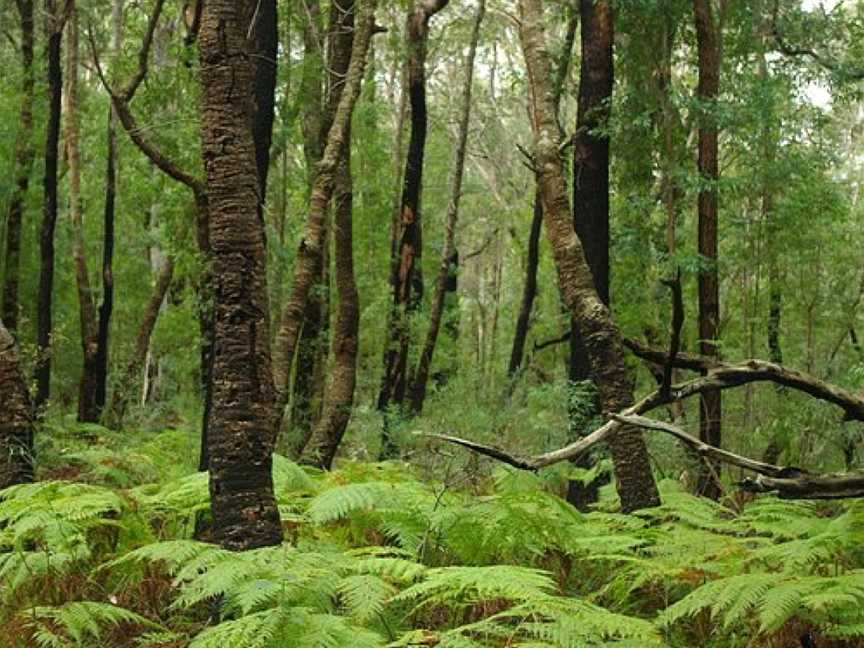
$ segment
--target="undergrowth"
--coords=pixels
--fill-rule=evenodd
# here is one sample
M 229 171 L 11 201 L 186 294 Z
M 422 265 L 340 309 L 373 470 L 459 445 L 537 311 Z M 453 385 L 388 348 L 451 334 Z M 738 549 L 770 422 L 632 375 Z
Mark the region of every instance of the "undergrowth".
M 554 480 L 500 469 L 467 479 L 463 471 L 442 471 L 443 481 L 424 476 L 404 465 L 347 462 L 331 473 L 320 473 L 277 456 L 273 474 L 287 538 L 283 545 L 236 554 L 192 539 L 193 531 L 208 515 L 207 476 L 193 472 L 191 434 L 180 430 L 120 435 L 91 426 L 54 436 L 40 482 L 0 491 L 0 635 L 3 647 L 313 648 L 437 646 L 441 648 L 575 648 L 599 646 L 799 647 L 804 636 L 815 646 L 864 646 L 864 503 L 813 505 L 765 497 L 731 508 L 685 494 L 676 482 L 662 483 L 664 506 L 634 515 L 617 514 L 610 491 L 595 511 L 579 514 L 554 493 Z

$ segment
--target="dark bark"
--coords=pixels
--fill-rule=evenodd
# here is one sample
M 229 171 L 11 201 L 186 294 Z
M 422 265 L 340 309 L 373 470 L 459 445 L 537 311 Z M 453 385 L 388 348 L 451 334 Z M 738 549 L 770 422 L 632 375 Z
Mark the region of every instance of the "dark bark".
M 581 60 L 576 133 L 573 144 L 573 214 L 574 228 L 580 240 L 599 297 L 605 306 L 609 306 L 610 271 L 609 266 L 609 138 L 597 130 L 605 127 L 609 114 L 614 78 L 613 58 L 614 24 L 612 3 L 605 0 L 580 0 L 581 28 Z M 571 328 L 568 376 L 571 383 L 589 379 L 591 375 L 591 366 L 577 321 L 573 319 Z M 582 511 L 596 501 L 603 478 L 587 484 L 576 480 L 569 481 L 567 500 Z M 576 462 L 577 467 L 589 468 L 596 460 L 589 455 L 585 455 Z
M 719 93 L 720 58 L 719 29 L 715 23 L 710 0 L 694 0 L 693 7 L 696 27 L 699 65 L 698 98 L 706 110 L 701 114 L 698 132 L 698 167 L 702 183 L 698 197 L 698 249 L 703 264 L 698 276 L 699 327 L 700 351 L 703 355 L 718 356 L 717 340 L 719 332 L 719 285 L 717 267 L 718 241 L 718 199 L 716 186 L 719 174 L 718 163 L 718 129 L 711 111 Z M 709 445 L 721 448 L 721 395 L 719 391 L 710 391 L 703 394 L 700 403 L 700 438 Z M 702 470 L 699 477 L 698 489 L 701 494 L 716 499 L 722 494 L 717 480 L 722 466 L 716 462 Z
M 0 401 L 3 405 L 0 409 L 0 489 L 17 484 L 29 482 L 33 480 L 33 413 L 16 342 L 0 320 Z
M 22 92 L 19 114 L 19 130 L 17 136 L 15 150 L 15 184 L 10 201 L 7 214 L 2 304 L 0 302 L 0 316 L 4 320 L 7 329 L 13 336 L 17 333 L 19 312 L 19 298 L 21 235 L 24 205 L 29 186 L 30 175 L 35 154 L 33 138 L 34 70 L 34 13 L 33 0 L 17 0 L 16 4 L 19 12 L 21 32 Z
M 63 19 L 56 0 L 46 0 L 47 69 L 48 113 L 45 136 L 43 184 L 43 210 L 40 232 L 40 272 L 37 302 L 37 357 L 35 369 L 36 389 L 34 408 L 37 414 L 41 414 L 50 397 L 51 364 L 52 302 L 55 257 L 54 242 L 58 205 L 58 148 L 60 131 L 62 82 L 61 53 L 63 28 Z
M 377 402 L 377 408 L 385 414 L 380 457 L 386 459 L 396 457 L 398 449 L 390 433 L 387 409 L 393 405 L 400 411 L 407 395 L 408 381 L 408 356 L 410 343 L 409 318 L 411 312 L 419 308 L 423 294 L 423 282 L 421 264 L 422 246 L 421 196 L 423 180 L 423 169 L 428 123 L 426 96 L 426 60 L 430 19 L 448 5 L 448 0 L 426 0 L 409 9 L 406 24 L 407 54 L 407 84 L 410 109 L 410 131 L 398 221 L 392 233 L 393 237 L 390 282 L 393 303 L 389 315 L 384 357 L 384 372 Z
M 264 224 L 259 216 L 260 190 L 252 132 L 254 69 L 247 38 L 253 3 L 228 0 L 210 0 L 204 5 L 198 39 L 200 61 L 202 154 L 207 178 L 215 326 L 211 381 L 213 391 L 208 434 L 211 505 L 214 539 L 225 548 L 241 550 L 281 543 L 282 531 L 272 485 L 272 433 L 274 388 L 270 353 Z
M 553 252 L 562 299 L 579 326 L 591 365 L 591 370 L 600 390 L 603 411 L 616 412 L 629 408 L 633 401 L 633 379 L 625 360 L 621 335 L 608 309 L 598 295 L 584 252 L 574 229 L 559 148 L 559 131 L 551 84 L 550 66 L 545 47 L 542 6 L 539 0 L 519 0 L 521 18 L 520 35 L 527 65 L 533 109 L 534 159 L 542 201 L 547 235 Z M 618 433 L 610 442 L 622 509 L 628 511 L 658 505 L 659 497 L 650 466 L 644 440 L 637 430 L 630 428 Z
M 418 363 L 414 373 L 411 391 L 411 411 L 414 415 L 421 413 L 425 399 L 431 364 L 444 312 L 445 301 L 453 268 L 454 259 L 458 262 L 455 244 L 455 234 L 462 191 L 462 184 L 471 113 L 471 103 L 474 69 L 474 62 L 480 34 L 480 30 L 485 13 L 485 0 L 479 0 L 473 26 L 469 49 L 464 66 L 466 75 L 462 98 L 461 112 L 451 188 L 451 196 L 446 218 L 445 239 L 438 271 L 435 282 L 435 289 L 430 311 L 430 323 Z
M 263 208 L 266 203 L 267 182 L 270 163 L 270 152 L 275 111 L 275 93 L 277 76 L 278 26 L 277 0 L 261 0 L 255 7 L 254 16 L 255 22 L 252 26 L 255 52 L 253 60 L 255 68 L 254 87 L 254 115 L 252 128 L 257 172 L 259 184 L 261 215 L 263 220 Z
M 137 335 L 132 355 L 113 392 L 110 406 L 107 413 L 107 423 L 116 430 L 121 428 L 133 392 L 133 388 L 137 378 L 144 366 L 152 335 L 163 303 L 173 278 L 174 264 L 172 259 L 167 258 L 158 275 L 149 300 L 143 314 Z

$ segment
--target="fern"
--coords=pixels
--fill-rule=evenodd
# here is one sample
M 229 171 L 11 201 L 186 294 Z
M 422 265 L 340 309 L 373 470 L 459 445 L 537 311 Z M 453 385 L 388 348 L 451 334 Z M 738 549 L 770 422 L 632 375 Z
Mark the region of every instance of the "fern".
M 102 638 L 103 630 L 106 626 L 130 625 L 157 628 L 161 627 L 146 618 L 127 609 L 107 603 L 91 601 L 77 601 L 54 607 L 36 607 L 26 612 L 31 619 L 29 623 L 33 626 L 33 636 L 39 646 L 47 648 L 83 648 Z

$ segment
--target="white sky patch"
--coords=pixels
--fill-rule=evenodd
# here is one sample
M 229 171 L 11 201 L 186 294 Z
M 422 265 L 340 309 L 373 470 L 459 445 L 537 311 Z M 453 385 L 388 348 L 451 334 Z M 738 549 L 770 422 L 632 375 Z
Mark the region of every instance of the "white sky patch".
M 815 105 L 821 108 L 829 108 L 831 104 L 831 95 L 827 87 L 820 83 L 809 83 L 805 89 L 805 93 L 809 100 Z M 802 8 L 807 11 L 818 10 L 820 7 L 826 11 L 829 11 L 845 0 L 803 0 L 802 4 Z

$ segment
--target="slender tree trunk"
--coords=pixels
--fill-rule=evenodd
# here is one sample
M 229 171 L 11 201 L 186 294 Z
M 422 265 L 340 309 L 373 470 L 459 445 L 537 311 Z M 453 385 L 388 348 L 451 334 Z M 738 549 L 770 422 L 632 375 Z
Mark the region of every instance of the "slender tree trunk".
M 574 229 L 562 162 L 559 151 L 559 135 L 543 21 L 542 3 L 538 0 L 519 0 L 520 36 L 527 66 L 533 109 L 532 121 L 538 184 L 541 192 L 547 236 L 552 248 L 563 300 L 579 327 L 591 365 L 592 374 L 600 388 L 603 412 L 617 412 L 633 403 L 633 379 L 626 363 L 620 333 L 608 309 L 598 294 L 582 246 Z M 659 497 L 652 473 L 644 440 L 636 429 L 628 427 L 610 439 L 619 495 L 624 512 L 657 505 Z
M 173 260 L 168 256 L 163 264 L 143 314 L 137 335 L 132 355 L 112 394 L 112 398 L 107 414 L 108 424 L 115 429 L 121 428 L 124 419 L 137 377 L 144 366 L 150 346 L 150 342 L 160 311 L 173 278 L 174 266 Z
M 698 198 L 698 247 L 703 263 L 698 278 L 700 352 L 707 356 L 718 357 L 719 289 L 717 266 L 718 240 L 718 201 L 716 184 L 718 179 L 718 131 L 713 114 L 701 114 L 698 136 L 698 166 L 702 184 Z M 694 0 L 693 5 L 697 36 L 699 67 L 698 97 L 704 106 L 712 106 L 717 98 L 719 90 L 720 61 L 719 30 L 715 23 L 710 0 Z M 702 394 L 700 400 L 700 440 L 716 447 L 721 447 L 721 391 L 713 390 Z M 719 461 L 705 464 L 700 474 L 698 489 L 701 494 L 716 499 L 721 495 L 721 485 L 717 482 L 721 469 Z
M 455 234 L 462 191 L 463 175 L 471 113 L 471 103 L 475 57 L 480 35 L 480 30 L 485 13 L 485 0 L 479 0 L 474 22 L 469 48 L 464 67 L 466 75 L 463 91 L 461 111 L 451 188 L 451 197 L 447 213 L 445 229 L 445 239 L 438 272 L 435 283 L 435 290 L 430 310 L 430 322 L 426 337 L 414 376 L 411 397 L 411 409 L 413 414 L 419 414 L 422 410 L 426 394 L 431 364 L 442 320 L 449 279 L 454 270 L 452 261 L 456 258 Z
M 99 307 L 96 358 L 95 410 L 100 419 L 105 406 L 107 394 L 110 323 L 113 311 L 114 284 L 113 277 L 113 263 L 117 175 L 116 171 L 117 159 L 115 117 L 113 109 L 109 101 L 106 138 L 107 142 L 105 188 L 106 193 L 103 218 L 102 299 Z M 123 27 L 123 0 L 114 0 L 112 7 L 113 41 L 112 48 L 116 59 L 121 51 Z
M 19 116 L 19 127 L 15 150 L 15 184 L 7 212 L 3 291 L 0 313 L 10 334 L 15 335 L 18 329 L 21 234 L 24 205 L 29 186 L 30 175 L 35 154 L 33 136 L 34 72 L 34 13 L 33 0 L 16 0 L 21 27 L 22 94 Z
M 58 151 L 61 115 L 62 78 L 61 57 L 63 27 L 61 13 L 56 0 L 46 0 L 48 116 L 45 134 L 43 189 L 43 213 L 40 234 L 40 272 L 37 305 L 37 357 L 35 375 L 37 385 L 34 406 L 36 412 L 40 415 L 50 398 L 51 366 L 52 304 L 55 257 L 54 242 L 58 205 Z
M 33 481 L 33 413 L 27 388 L 25 376 L 22 370 L 17 344 L 0 320 L 0 401 L 3 405 L 0 409 L 0 489 L 17 484 Z
M 241 550 L 281 543 L 282 531 L 272 483 L 272 431 L 274 391 L 270 353 L 264 224 L 260 217 L 260 187 L 252 132 L 254 72 L 247 39 L 255 3 L 226 0 L 209 0 L 204 4 L 199 35 L 202 149 L 209 206 L 215 329 L 212 368 L 212 399 L 208 435 L 211 506 L 215 540 L 228 549 Z
M 598 296 L 605 305 L 609 306 L 609 140 L 605 135 L 597 134 L 595 130 L 603 127 L 608 119 L 614 79 L 613 58 L 614 25 L 612 4 L 605 0 L 580 0 L 582 50 L 576 135 L 574 139 L 573 176 L 573 213 L 574 227 L 582 245 Z M 571 383 L 589 379 L 591 375 L 591 366 L 577 321 L 571 322 L 570 351 L 568 377 Z M 600 480 L 587 484 L 580 481 L 570 480 L 568 488 L 568 501 L 578 508 L 584 510 L 597 500 Z M 589 453 L 574 462 L 578 467 L 589 468 L 597 458 Z
M 253 61 L 255 67 L 254 90 L 254 116 L 252 129 L 260 196 L 260 215 L 263 221 L 264 216 L 263 209 L 266 203 L 267 185 L 270 163 L 270 150 L 272 142 L 272 133 L 275 114 L 275 93 L 277 77 L 278 37 L 278 23 L 277 0 L 261 0 L 255 8 L 253 30 L 255 53 Z
M 515 388 L 515 379 L 523 363 L 525 347 L 530 326 L 533 306 L 538 291 L 537 278 L 540 256 L 540 240 L 543 220 L 542 203 L 538 188 L 535 192 L 532 218 L 529 236 L 525 279 L 508 367 L 509 389 Z M 579 20 L 579 14 L 574 8 L 571 11 L 561 55 L 558 61 L 554 88 L 556 112 L 558 108 L 570 67 L 576 31 Z
M 393 238 L 390 284 L 393 302 L 389 318 L 384 357 L 384 372 L 376 407 L 385 414 L 380 455 L 382 459 L 393 458 L 399 451 L 392 437 L 387 409 L 392 405 L 401 410 L 405 400 L 409 378 L 407 374 L 410 339 L 409 314 L 418 308 L 422 300 L 423 284 L 421 262 L 422 248 L 421 199 L 426 138 L 428 125 L 425 69 L 429 22 L 431 18 L 448 4 L 448 0 L 426 0 L 410 7 L 406 23 L 408 57 L 407 66 L 407 84 L 411 113 L 409 141 L 398 221 L 393 231 Z
M 276 367 L 292 367 L 304 314 L 316 276 L 316 269 L 323 253 L 324 237 L 324 224 L 331 197 L 334 191 L 334 182 L 336 171 L 343 147 L 347 141 L 351 117 L 360 91 L 373 24 L 374 0 L 366 0 L 359 3 L 358 21 L 359 27 L 355 34 L 350 63 L 339 102 L 328 132 L 327 141 L 313 185 L 304 236 L 301 241 L 295 266 L 293 288 L 284 308 L 280 329 L 276 338 Z M 287 392 L 284 388 L 277 396 L 276 402 L 277 420 L 273 433 L 279 430 Z M 277 384 L 281 381 L 277 374 Z

